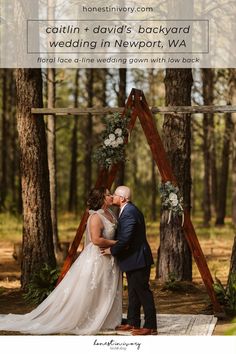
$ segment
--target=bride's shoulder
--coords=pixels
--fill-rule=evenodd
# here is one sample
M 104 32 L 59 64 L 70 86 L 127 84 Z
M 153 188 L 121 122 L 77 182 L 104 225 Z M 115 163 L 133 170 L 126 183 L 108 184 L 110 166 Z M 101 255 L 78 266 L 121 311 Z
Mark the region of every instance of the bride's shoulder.
M 99 222 L 97 221 L 101 222 L 101 217 L 102 213 L 100 209 L 98 210 L 89 210 L 89 218 L 90 222 L 93 221 L 91 222 L 95 221 L 93 222 Z
M 104 210 L 102 209 L 95 210 L 91 209 L 89 209 L 89 215 L 99 214 L 101 214 L 99 215 L 104 214 Z

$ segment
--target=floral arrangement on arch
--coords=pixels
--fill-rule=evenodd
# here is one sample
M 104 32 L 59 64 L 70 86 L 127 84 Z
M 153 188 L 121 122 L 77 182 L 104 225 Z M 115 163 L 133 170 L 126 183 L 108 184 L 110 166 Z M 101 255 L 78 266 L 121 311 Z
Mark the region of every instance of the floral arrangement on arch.
M 184 223 L 184 214 L 183 203 L 183 199 L 182 195 L 181 195 L 178 187 L 173 185 L 170 181 L 161 184 L 160 191 L 162 206 L 164 210 L 169 210 L 168 221 L 167 223 L 169 224 L 172 216 L 181 216 L 182 218 L 182 227 Z
M 128 135 L 127 125 L 129 121 L 129 117 L 123 117 L 118 113 L 114 113 L 112 117 L 105 119 L 105 124 L 106 126 L 105 130 L 102 134 L 102 141 L 101 145 L 97 150 L 94 155 L 94 157 L 98 164 L 108 169 L 112 164 L 120 162 L 125 160 L 125 151 L 124 144 L 126 139 Z

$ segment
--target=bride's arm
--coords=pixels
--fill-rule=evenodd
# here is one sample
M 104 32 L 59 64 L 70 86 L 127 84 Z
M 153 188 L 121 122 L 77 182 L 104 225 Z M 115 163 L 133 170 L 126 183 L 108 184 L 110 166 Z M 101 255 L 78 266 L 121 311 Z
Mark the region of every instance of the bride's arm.
M 98 215 L 94 214 L 91 218 L 90 223 L 90 230 L 91 240 L 93 244 L 99 247 L 105 247 L 103 248 L 109 247 L 115 244 L 118 241 L 113 240 L 109 240 L 102 237 L 103 227 L 102 221 Z

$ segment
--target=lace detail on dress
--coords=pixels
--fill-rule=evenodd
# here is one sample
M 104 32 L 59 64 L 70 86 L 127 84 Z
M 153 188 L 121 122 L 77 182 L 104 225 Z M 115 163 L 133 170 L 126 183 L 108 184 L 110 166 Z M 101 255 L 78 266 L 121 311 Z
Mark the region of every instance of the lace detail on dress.
M 98 333 L 100 329 L 113 329 L 121 323 L 122 313 L 122 279 L 120 270 L 115 259 L 111 256 L 102 256 L 98 247 L 89 241 L 81 254 L 76 260 L 61 282 L 47 298 L 35 309 L 31 312 L 25 315 L 0 315 L 0 330 L 13 331 L 20 331 L 21 333 L 42 334 L 62 333 L 86 335 L 92 335 Z M 113 239 L 114 235 L 115 225 L 104 216 L 104 210 L 94 211 L 100 216 L 104 226 L 103 233 L 103 237 L 109 239 Z M 88 218 L 87 231 L 88 232 L 89 219 Z M 91 211 L 90 217 L 95 212 Z

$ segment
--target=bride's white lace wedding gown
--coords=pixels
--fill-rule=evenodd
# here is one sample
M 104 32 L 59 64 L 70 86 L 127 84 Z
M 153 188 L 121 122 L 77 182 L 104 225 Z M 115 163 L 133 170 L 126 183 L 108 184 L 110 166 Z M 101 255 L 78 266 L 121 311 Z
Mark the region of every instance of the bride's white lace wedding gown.
M 122 284 L 121 273 L 115 259 L 111 256 L 102 256 L 98 247 L 91 242 L 89 231 L 90 214 L 87 225 L 86 233 L 85 248 L 70 269 L 62 281 L 54 290 L 38 307 L 28 314 L 22 315 L 11 314 L 5 315 L 0 315 L 0 330 L 18 331 L 23 333 L 40 334 L 65 333 L 83 335 L 92 335 L 97 333 L 102 329 L 113 329 L 121 323 L 122 313 Z M 103 210 L 101 209 L 96 212 L 100 217 L 104 225 L 103 237 L 107 239 L 113 239 L 115 231 L 115 224 L 110 222 L 103 214 Z M 90 211 L 91 215 L 95 211 Z

